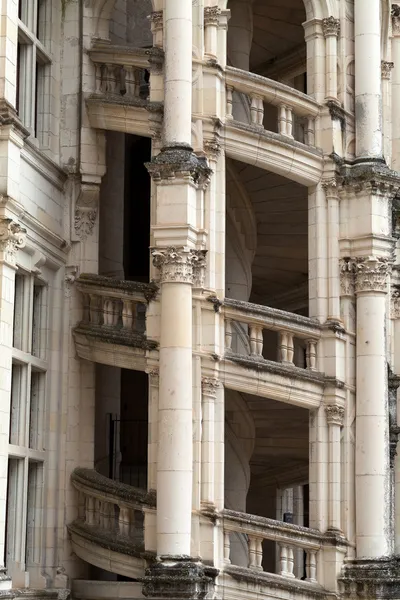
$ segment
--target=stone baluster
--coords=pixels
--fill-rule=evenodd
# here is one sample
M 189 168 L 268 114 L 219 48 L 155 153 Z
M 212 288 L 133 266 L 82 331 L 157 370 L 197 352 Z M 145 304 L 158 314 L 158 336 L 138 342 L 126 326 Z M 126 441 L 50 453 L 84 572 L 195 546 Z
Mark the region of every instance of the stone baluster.
M 308 550 L 306 553 L 306 581 L 314 583 L 318 582 L 317 581 L 317 569 L 316 552 L 313 550 Z
M 118 84 L 117 87 L 117 92 L 122 95 L 126 95 L 126 71 L 124 67 L 125 66 L 118 66 L 116 69 L 116 75 Z
M 95 91 L 98 95 L 102 93 L 102 81 L 103 69 L 103 65 L 99 64 L 95 64 Z
M 101 325 L 102 323 L 103 312 L 102 307 L 102 301 L 101 297 L 94 294 L 90 294 L 90 323 L 96 325 Z
M 263 127 L 264 110 L 263 99 L 262 97 L 255 95 L 251 95 L 251 120 L 252 124 Z
M 116 300 L 113 298 L 109 298 L 105 297 L 107 298 L 103 298 L 103 324 L 107 326 L 115 326 L 117 323 L 118 314 L 116 312 Z
M 94 515 L 95 509 L 95 502 L 93 497 L 91 496 L 86 496 L 85 509 L 85 522 L 89 525 L 93 525 L 95 521 Z
M 230 319 L 226 319 L 225 322 L 225 350 L 227 351 L 231 351 L 232 347 L 232 322 Z
M 107 64 L 106 67 L 107 78 L 106 79 L 106 92 L 114 94 L 116 91 L 115 67 L 113 64 L 112 64 Z
M 282 577 L 287 575 L 287 548 L 286 546 L 281 544 L 280 547 L 280 569 L 279 573 Z
M 121 535 L 129 536 L 130 532 L 131 516 L 131 509 L 125 506 L 120 506 L 118 521 L 118 528 Z
M 249 535 L 248 539 L 249 555 L 249 568 L 251 569 L 262 570 L 262 539 L 255 536 Z
M 285 545 L 286 544 L 280 544 L 280 575 L 289 578 L 295 578 L 293 571 L 294 567 L 294 557 L 293 548 Z
M 293 111 L 291 107 L 286 107 L 286 133 L 287 137 L 293 138 Z
M 90 298 L 89 294 L 85 293 L 82 293 L 82 300 L 83 312 L 82 319 L 83 323 L 89 323 L 90 321 Z
M 233 94 L 234 88 L 230 86 L 226 86 L 226 119 L 233 119 Z
M 278 123 L 278 132 L 282 135 L 286 135 L 286 106 L 284 105 L 280 105 L 278 109 L 279 110 Z
M 307 122 L 305 134 L 305 140 L 307 145 L 311 146 L 315 146 L 315 122 L 314 118 L 310 117 L 308 119 L 307 117 Z
M 293 364 L 294 350 L 294 343 L 293 334 L 286 332 L 280 332 L 279 335 L 280 339 L 279 343 L 280 351 L 280 362 L 285 363 Z
M 306 343 L 306 363 L 307 369 L 312 370 L 316 370 L 316 341 L 314 340 L 307 340 Z
M 226 564 L 230 564 L 230 532 L 228 531 L 224 531 L 224 563 Z
M 295 577 L 294 572 L 294 553 L 293 548 L 289 546 L 288 548 L 287 546 L 287 575 L 285 576 L 293 578 Z
M 262 357 L 263 347 L 263 330 L 262 326 L 256 325 L 249 325 L 249 337 L 251 356 L 258 356 Z
M 135 301 L 129 300 L 124 299 L 122 307 L 122 320 L 123 328 L 129 330 L 134 330 L 136 325 L 137 311 L 137 305 Z
M 127 98 L 133 98 L 135 95 L 135 82 L 134 75 L 135 67 L 129 66 L 125 66 L 125 82 L 126 94 Z

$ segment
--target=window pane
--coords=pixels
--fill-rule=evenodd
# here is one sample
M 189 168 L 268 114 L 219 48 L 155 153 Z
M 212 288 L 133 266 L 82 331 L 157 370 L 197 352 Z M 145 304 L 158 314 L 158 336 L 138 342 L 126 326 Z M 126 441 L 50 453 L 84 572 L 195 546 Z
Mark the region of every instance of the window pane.
M 45 388 L 46 374 L 44 373 L 32 371 L 31 376 L 30 416 L 29 423 L 29 447 L 32 449 L 43 450 L 43 414 L 44 406 Z
M 27 566 L 39 563 L 40 559 L 41 541 L 42 489 L 43 491 L 43 464 L 35 462 L 29 462 L 28 473 L 27 507 L 26 520 L 26 540 L 25 563 Z
M 45 303 L 46 297 L 46 288 L 40 283 L 35 281 L 33 288 L 32 319 L 32 330 L 31 351 L 33 355 L 39 358 L 45 358 L 46 346 L 46 307 Z
M 25 297 L 24 276 L 16 274 L 15 279 L 15 297 L 14 310 L 13 333 L 13 347 L 22 350 L 23 348 L 23 308 Z

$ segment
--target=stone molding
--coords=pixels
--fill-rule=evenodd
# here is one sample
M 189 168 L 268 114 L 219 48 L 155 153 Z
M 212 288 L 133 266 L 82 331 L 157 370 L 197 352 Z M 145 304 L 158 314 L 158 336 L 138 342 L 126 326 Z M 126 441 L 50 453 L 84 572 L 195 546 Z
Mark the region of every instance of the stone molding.
M 397 4 L 393 4 L 391 13 L 392 17 L 392 32 L 394 36 L 400 36 L 400 6 Z
M 387 292 L 388 275 L 390 275 L 392 267 L 392 262 L 389 258 L 378 256 L 368 256 L 366 257 L 345 258 L 340 260 L 341 286 L 341 294 L 345 296 L 351 296 L 355 293 L 372 292 Z
M 210 7 L 205 7 L 204 12 L 204 24 L 206 27 L 209 26 L 218 26 L 219 20 L 220 14 L 221 16 L 222 10 L 217 6 L 208 6 Z
M 392 62 L 382 60 L 381 63 L 381 73 L 382 79 L 389 80 L 390 80 L 391 76 L 391 72 L 394 67 L 394 63 Z
M 324 37 L 333 36 L 339 37 L 338 36 L 340 32 L 340 20 L 335 18 L 332 16 L 323 19 L 322 24 L 322 25 Z
M 198 250 L 186 248 L 181 248 L 169 247 L 167 248 L 153 248 L 151 252 L 153 260 L 153 265 L 159 270 L 161 283 L 172 283 L 201 284 L 202 274 L 206 265 L 206 250 Z
M 326 417 L 328 425 L 332 425 L 343 426 L 345 412 L 344 408 L 336 405 L 326 405 L 325 408 Z
M 220 386 L 220 383 L 218 379 L 214 378 L 204 377 L 202 380 L 202 390 L 203 394 L 209 397 L 216 398 L 217 391 Z
M 5 262 L 14 267 L 16 264 L 17 251 L 26 245 L 26 229 L 22 228 L 21 225 L 9 218 L 0 218 L 0 263 Z

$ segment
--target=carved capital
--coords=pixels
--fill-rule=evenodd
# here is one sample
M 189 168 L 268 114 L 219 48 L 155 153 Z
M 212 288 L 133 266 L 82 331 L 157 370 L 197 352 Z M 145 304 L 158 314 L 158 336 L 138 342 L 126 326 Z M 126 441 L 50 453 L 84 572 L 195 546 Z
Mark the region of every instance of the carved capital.
M 178 145 L 162 148 L 160 153 L 149 163 L 145 165 L 153 180 L 157 183 L 179 179 L 185 182 L 195 184 L 200 187 L 205 187 L 208 185 L 212 171 L 208 166 L 205 158 L 196 156 L 191 148 L 185 145 Z
M 151 251 L 153 259 L 153 265 L 159 270 L 161 283 L 183 283 L 196 284 L 200 283 L 201 276 L 201 272 L 204 268 L 206 263 L 206 250 L 197 250 L 186 248 L 178 248 L 170 247 L 161 249 L 156 248 Z
M 26 242 L 26 229 L 23 228 L 17 223 L 10 218 L 0 218 L 0 263 L 5 262 L 12 266 L 16 266 L 16 259 L 17 251 L 25 246 Z
M 100 187 L 98 184 L 82 183 L 79 195 L 75 206 L 74 225 L 76 234 L 81 241 L 85 241 L 88 237 L 92 235 L 97 216 L 98 210 Z
M 154 386 L 154 387 L 158 387 L 159 385 L 159 370 L 158 368 L 154 368 L 147 372 L 150 380 L 150 384 Z
M 221 14 L 221 9 L 217 6 L 213 6 L 209 7 L 204 8 L 204 25 L 207 26 L 218 26 L 219 18 Z
M 322 186 L 325 192 L 326 197 L 338 198 L 338 187 L 337 180 L 334 178 L 331 179 L 322 181 Z
M 325 408 L 326 417 L 328 425 L 333 425 L 342 426 L 344 421 L 344 412 L 345 414 L 344 408 L 336 405 L 326 405 Z
M 78 266 L 74 265 L 67 265 L 65 268 L 65 274 L 64 278 L 65 284 L 65 295 L 67 298 L 71 297 L 72 286 L 75 282 L 78 276 L 79 269 Z
M 340 279 L 341 295 L 346 296 L 353 297 L 355 293 L 355 285 L 353 265 L 350 258 L 345 258 L 340 260 Z
M 322 23 L 323 33 L 325 37 L 332 36 L 338 36 L 340 32 L 340 20 L 335 18 L 332 16 L 323 19 Z
M 217 391 L 220 386 L 220 383 L 218 379 L 205 377 L 202 380 L 202 389 L 203 395 L 204 395 L 215 398 L 216 396 Z
M 356 293 L 369 292 L 385 292 L 387 288 L 387 284 L 388 276 L 391 272 L 392 264 L 388 258 L 382 257 L 368 256 L 370 257 L 358 257 L 351 260 L 355 275 L 355 289 Z
M 381 73 L 382 79 L 390 80 L 391 76 L 391 72 L 394 67 L 394 63 L 393 62 L 383 61 L 382 59 L 381 64 Z
M 391 306 L 390 315 L 392 319 L 399 319 L 400 317 L 400 291 L 396 289 L 392 290 L 391 297 Z
M 397 4 L 393 4 L 391 13 L 392 17 L 392 32 L 394 36 L 399 36 L 400 34 L 400 6 Z
M 216 137 L 213 139 L 204 141 L 204 151 L 210 159 L 216 161 L 219 157 L 221 153 L 221 144 L 219 140 L 220 139 Z
M 154 31 L 163 29 L 163 11 L 161 10 L 159 11 L 155 11 L 150 14 L 148 18 L 149 18 L 151 25 L 152 30 Z

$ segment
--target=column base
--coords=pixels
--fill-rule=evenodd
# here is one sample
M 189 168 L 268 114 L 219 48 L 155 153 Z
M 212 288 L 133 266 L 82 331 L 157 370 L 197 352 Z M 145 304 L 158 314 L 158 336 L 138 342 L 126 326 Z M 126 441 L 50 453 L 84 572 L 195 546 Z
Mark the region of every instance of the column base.
M 343 568 L 342 575 L 339 579 L 343 594 L 348 598 L 362 597 L 366 600 L 379 598 L 380 599 L 400 599 L 400 557 L 393 557 L 391 558 L 363 559 L 355 559 L 347 563 Z
M 162 556 L 146 570 L 145 576 L 143 582 L 143 595 L 148 598 L 156 599 L 180 600 L 182 599 L 199 600 L 204 598 L 212 592 L 215 578 L 218 574 L 218 570 L 212 567 L 208 567 L 186 556 Z

